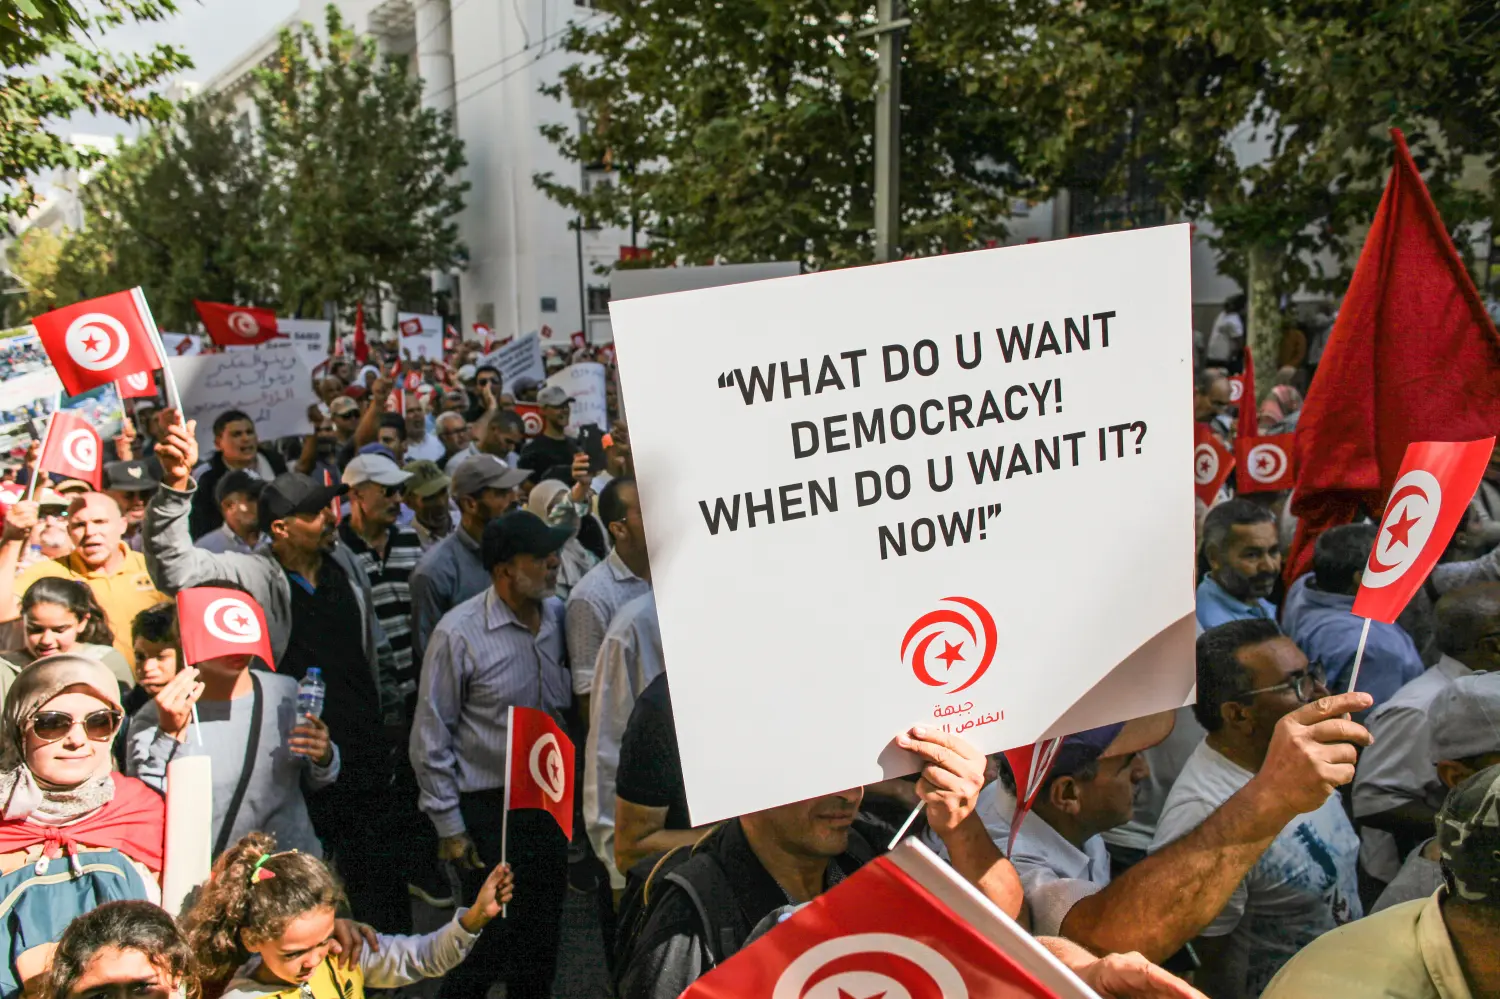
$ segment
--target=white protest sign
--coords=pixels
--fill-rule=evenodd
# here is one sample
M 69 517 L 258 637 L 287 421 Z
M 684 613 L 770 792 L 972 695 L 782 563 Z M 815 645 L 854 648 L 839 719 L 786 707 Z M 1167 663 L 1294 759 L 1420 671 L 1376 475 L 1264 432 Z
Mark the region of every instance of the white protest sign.
M 401 312 L 397 314 L 397 337 L 402 358 L 443 360 L 443 325 L 441 316 Z
M 514 339 L 478 359 L 478 364 L 496 367 L 501 373 L 503 391 L 513 392 L 527 384 L 541 384 L 546 377 L 542 356 L 540 338 L 538 332 L 531 332 Z
M 1193 686 L 1193 542 L 1190 291 L 1188 226 L 1180 225 L 1024 246 L 972 252 L 611 303 L 619 358 L 690 811 L 695 825 L 913 772 L 918 761 L 894 746 L 894 735 L 918 723 L 959 734 L 987 754 L 1032 743 L 1058 725 L 1073 731 L 1181 706 Z
M 205 342 L 203 338 L 179 333 L 161 332 L 160 335 L 165 352 L 168 357 L 179 356 L 194 356 L 201 353 Z
M 213 451 L 212 424 L 217 415 L 227 409 L 240 409 L 251 417 L 262 440 L 309 432 L 308 407 L 318 401 L 311 387 L 310 372 L 299 349 L 288 340 L 277 340 L 247 350 L 219 354 L 168 358 L 179 389 L 185 418 L 198 420 L 196 436 L 204 458 Z
M 574 429 L 591 424 L 605 430 L 609 430 L 606 395 L 606 371 L 604 365 L 596 362 L 580 362 L 563 369 L 547 379 L 547 385 L 559 385 L 567 391 L 571 399 L 570 420 L 569 426 Z
M 315 367 L 328 359 L 331 347 L 330 342 L 331 323 L 327 320 L 278 318 L 278 332 L 286 336 L 298 349 L 310 371 Z

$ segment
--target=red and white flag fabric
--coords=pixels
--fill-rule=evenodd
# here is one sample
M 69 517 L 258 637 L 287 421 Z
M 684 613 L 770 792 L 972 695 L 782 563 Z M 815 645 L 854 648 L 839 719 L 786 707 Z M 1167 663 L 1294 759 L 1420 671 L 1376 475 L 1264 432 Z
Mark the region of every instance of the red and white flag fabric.
M 1207 424 L 1199 422 L 1195 424 L 1194 475 L 1195 493 L 1202 502 L 1211 506 L 1228 476 L 1235 466 L 1234 456 L 1222 443 Z
M 587 341 L 586 334 L 582 331 L 575 331 L 570 337 L 572 348 L 583 348 L 587 346 Z
M 1035 940 L 919 843 L 908 840 L 889 854 L 873 860 L 838 885 L 819 896 L 693 984 L 681 999 L 982 999 L 1098 999 L 1094 993 Z
M 369 355 L 369 346 L 367 340 L 364 317 L 364 309 L 362 301 L 357 304 L 353 336 L 353 356 L 355 361 L 360 364 L 367 363 Z
M 1416 442 L 1408 447 L 1386 507 L 1353 608 L 1353 614 L 1392 624 L 1439 559 L 1465 514 L 1490 460 L 1495 437 L 1469 442 Z
M 398 327 L 401 336 L 408 337 L 421 335 L 423 331 L 423 327 L 420 319 L 414 318 L 408 318 L 399 322 Z
M 87 482 L 97 491 L 101 486 L 103 443 L 101 437 L 85 417 L 76 411 L 58 410 L 54 415 L 47 429 L 39 461 L 39 471 L 55 473 L 61 476 Z
M 1295 483 L 1295 458 L 1294 433 L 1263 437 L 1240 435 L 1235 440 L 1235 465 L 1237 469 L 1236 492 L 1240 494 L 1259 492 L 1290 490 Z
M 274 311 L 258 307 L 194 300 L 194 305 L 211 339 L 220 346 L 244 346 L 264 343 L 279 338 L 277 319 Z
M 1250 348 L 1247 344 L 1243 349 L 1242 374 L 1230 379 L 1231 389 L 1231 401 L 1238 406 L 1237 428 L 1236 433 L 1238 438 L 1255 437 L 1259 432 L 1259 426 L 1253 358 Z
M 404 418 L 406 414 L 405 393 L 400 387 L 389 393 L 385 405 L 385 412 L 398 414 Z
M 616 349 L 613 343 L 602 345 L 599 351 L 599 359 L 608 365 L 613 365 L 616 359 Z
M 423 383 L 423 377 L 420 371 L 414 369 L 407 372 L 403 380 L 404 387 L 406 391 L 416 391 Z
M 474 323 L 472 329 L 477 339 L 480 341 L 482 353 L 490 353 L 494 348 L 494 342 L 493 333 L 490 327 L 484 324 Z
M 67 394 L 74 396 L 133 374 L 163 367 L 165 363 L 158 350 L 154 324 L 139 288 L 77 303 L 36 317 L 34 322 L 39 338 L 51 361 Z
M 543 430 L 544 424 L 539 407 L 533 404 L 518 403 L 513 406 L 514 411 L 522 418 L 524 433 L 528 438 L 540 435 Z
M 1032 745 L 1004 751 L 1003 755 L 1007 761 L 1016 784 L 1016 806 L 1011 817 L 1009 839 L 1006 850 L 1007 856 L 1012 852 L 1017 834 L 1055 760 L 1062 743 L 1062 738 L 1053 738 L 1040 741 Z
M 505 788 L 505 810 L 522 809 L 541 809 L 553 816 L 568 841 L 572 838 L 575 783 L 574 748 L 569 738 L 545 711 L 513 706 L 508 709 L 507 757 L 509 773 Z
M 265 614 L 256 600 L 242 591 L 217 587 L 194 587 L 180 590 L 176 597 L 179 627 L 184 659 L 188 665 L 223 656 L 238 655 L 255 655 L 274 670 L 274 664 Z
M 158 394 L 154 372 L 144 371 L 128 375 L 118 380 L 117 389 L 122 399 L 141 398 L 155 398 Z

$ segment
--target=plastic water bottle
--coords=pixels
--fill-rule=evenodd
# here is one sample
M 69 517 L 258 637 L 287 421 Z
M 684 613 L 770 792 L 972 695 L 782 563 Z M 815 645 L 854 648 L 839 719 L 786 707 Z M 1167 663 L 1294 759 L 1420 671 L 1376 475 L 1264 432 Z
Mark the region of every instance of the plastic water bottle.
M 299 683 L 297 698 L 298 718 L 308 715 L 320 718 L 325 703 L 326 687 L 321 676 L 321 668 L 309 667 Z

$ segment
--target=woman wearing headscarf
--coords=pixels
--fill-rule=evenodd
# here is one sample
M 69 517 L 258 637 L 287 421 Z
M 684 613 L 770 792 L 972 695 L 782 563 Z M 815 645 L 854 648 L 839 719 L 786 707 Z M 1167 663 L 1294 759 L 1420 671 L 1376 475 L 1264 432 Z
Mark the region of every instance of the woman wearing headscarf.
M 51 946 L 73 918 L 105 902 L 121 899 L 160 900 L 159 879 L 163 864 L 165 813 L 164 799 L 138 780 L 112 772 L 111 743 L 123 719 L 118 685 L 111 671 L 97 660 L 71 653 L 40 658 L 21 671 L 7 695 L 0 723 L 0 898 L 7 901 L 4 968 L 0 968 L 0 997 L 13 997 L 26 979 L 44 970 Z
M 557 596 L 566 601 L 571 590 L 600 559 L 579 541 L 579 530 L 584 517 L 591 517 L 587 503 L 580 504 L 574 500 L 568 485 L 558 479 L 547 479 L 537 484 L 532 490 L 527 500 L 527 508 L 552 526 L 566 526 L 572 529 L 573 535 L 559 552 L 561 563 L 558 576 Z

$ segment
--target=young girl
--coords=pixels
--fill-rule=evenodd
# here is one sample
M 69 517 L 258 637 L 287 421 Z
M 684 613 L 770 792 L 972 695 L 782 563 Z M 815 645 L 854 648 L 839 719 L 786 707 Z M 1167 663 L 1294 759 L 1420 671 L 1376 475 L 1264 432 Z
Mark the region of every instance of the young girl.
M 465 959 L 481 931 L 511 898 L 513 879 L 508 865 L 497 866 L 486 879 L 472 908 L 460 909 L 452 922 L 432 933 L 418 936 L 378 936 L 378 948 L 362 947 L 350 967 L 331 959 L 343 949 L 334 940 L 336 909 L 345 896 L 333 873 L 320 860 L 299 852 L 276 852 L 272 836 L 256 831 L 228 849 L 214 865 L 213 874 L 183 922 L 205 983 L 230 979 L 221 999 L 363 999 L 366 988 L 390 989 L 446 974 Z
M 47 999 L 198 999 L 200 993 L 190 947 L 169 913 L 146 901 L 116 901 L 105 903 L 74 919 L 62 936 L 53 955 L 48 983 L 42 994 Z
M 70 653 L 88 656 L 102 662 L 117 679 L 128 687 L 134 683 L 132 671 L 119 652 L 113 648 L 113 635 L 103 610 L 90 588 L 81 582 L 55 577 L 42 577 L 28 588 L 20 603 L 25 647 L 0 654 L 12 668 L 0 667 L 12 679 L 19 669 L 39 658 L 61 653 Z M 0 679 L 0 686 L 8 690 L 8 683 Z

